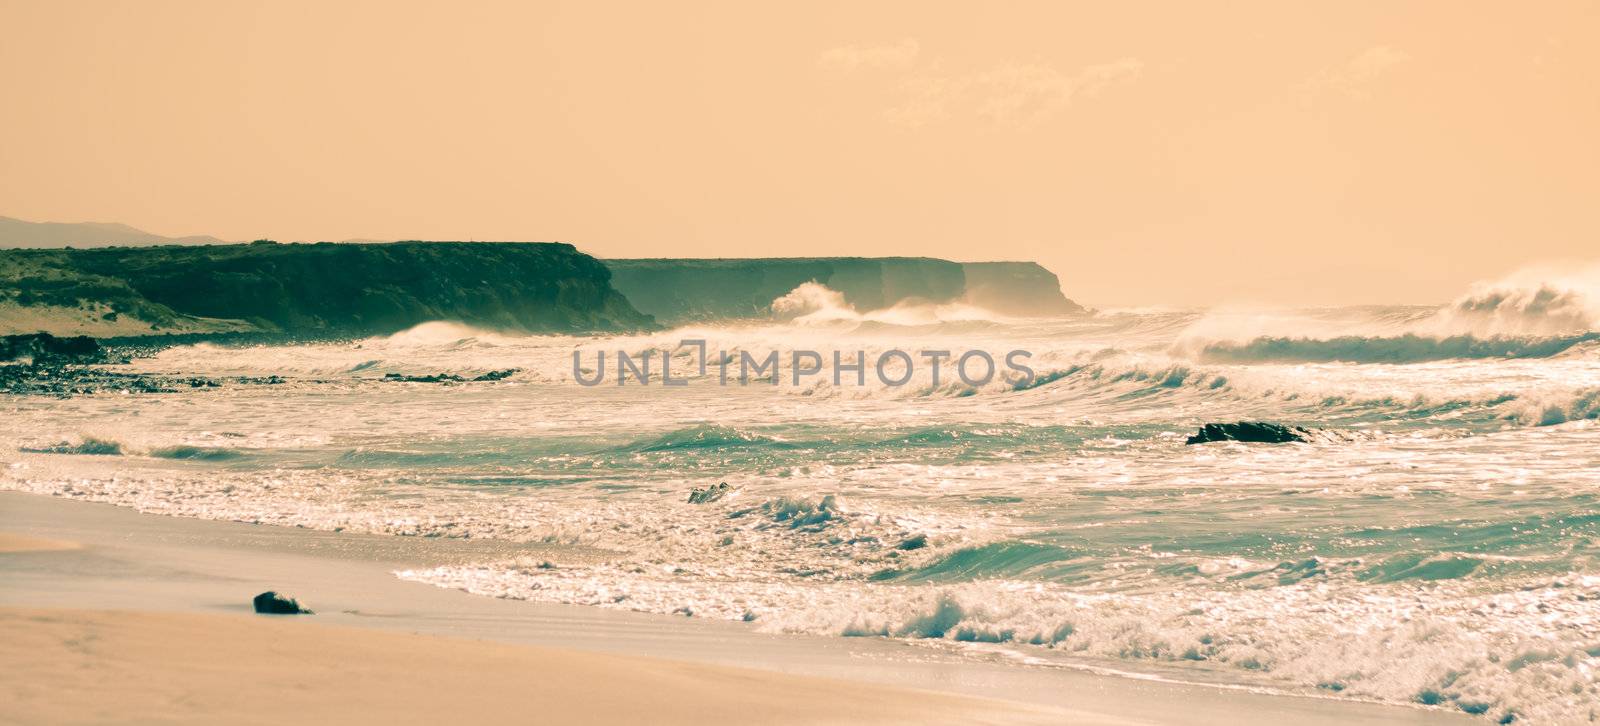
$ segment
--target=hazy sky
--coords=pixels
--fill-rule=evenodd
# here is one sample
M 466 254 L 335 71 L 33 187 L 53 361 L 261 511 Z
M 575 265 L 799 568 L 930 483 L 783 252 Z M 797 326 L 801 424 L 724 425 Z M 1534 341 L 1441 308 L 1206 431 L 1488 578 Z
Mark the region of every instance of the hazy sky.
M 563 240 L 600 256 L 926 255 L 958 259 L 1035 259 L 1059 273 L 1068 296 L 1093 304 L 1440 301 L 1530 261 L 1600 256 L 1600 10 L 1595 2 L 934 3 L 926 2 L 350 3 L 0 2 L 0 214 L 39 221 L 120 221 L 158 233 L 289 240 L 367 238 Z

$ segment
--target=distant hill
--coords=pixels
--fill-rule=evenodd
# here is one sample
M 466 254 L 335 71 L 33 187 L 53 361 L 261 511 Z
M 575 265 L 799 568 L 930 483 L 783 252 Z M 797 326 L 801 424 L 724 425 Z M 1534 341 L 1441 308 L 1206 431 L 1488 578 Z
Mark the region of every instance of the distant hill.
M 199 245 L 224 243 L 224 241 L 210 236 L 167 237 L 151 233 L 121 223 L 79 223 L 33 222 L 0 216 L 0 248 L 39 248 L 131 246 L 142 246 L 172 244 Z

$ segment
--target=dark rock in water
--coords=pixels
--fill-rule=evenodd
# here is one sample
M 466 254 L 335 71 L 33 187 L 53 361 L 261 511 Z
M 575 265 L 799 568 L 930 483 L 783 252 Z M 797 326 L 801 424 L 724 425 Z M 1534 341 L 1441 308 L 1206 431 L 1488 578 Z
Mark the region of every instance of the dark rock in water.
M 927 536 L 924 534 L 918 534 L 907 538 L 897 545 L 895 549 L 907 551 L 921 549 L 927 546 Z
M 272 591 L 267 591 L 256 596 L 253 601 L 255 612 L 259 614 L 312 614 L 311 610 L 303 608 L 294 598 L 288 597 Z
M 467 379 L 454 374 L 442 373 L 420 376 L 408 376 L 398 373 L 389 373 L 384 376 L 384 381 L 392 382 L 432 383 L 455 382 L 461 382 Z
M 1190 436 L 1185 443 L 1191 445 L 1227 441 L 1255 443 L 1279 443 L 1306 442 L 1318 437 L 1318 432 L 1306 428 L 1286 426 L 1267 422 L 1254 422 L 1242 421 L 1234 423 L 1208 423 L 1203 425 L 1197 434 Z
M 716 485 L 700 488 L 694 488 L 689 495 L 688 502 L 692 504 L 703 504 L 718 500 L 730 492 L 732 488 L 725 482 L 721 482 Z
M 491 371 L 470 379 L 451 373 L 441 373 L 419 376 L 409 376 L 398 373 L 387 373 L 382 380 L 389 382 L 431 383 L 482 382 L 490 382 L 503 380 L 519 372 L 522 369 L 513 368 Z
M 58 337 L 43 332 L 23 335 L 7 335 L 0 338 L 0 361 L 12 361 L 25 358 L 38 363 L 48 362 L 61 363 L 87 363 L 100 362 L 104 357 L 102 349 L 96 340 L 86 336 Z
M 220 388 L 227 383 L 271 385 L 287 382 L 279 376 L 260 377 L 240 377 L 221 380 L 194 376 L 180 377 L 121 371 L 104 364 L 129 362 L 126 351 L 115 346 L 102 346 L 93 338 L 57 338 L 44 334 L 24 336 L 0 336 L 0 354 L 9 355 L 17 353 L 27 362 L 0 363 L 0 394 L 64 397 L 110 393 L 126 394 L 171 393 L 186 389 Z

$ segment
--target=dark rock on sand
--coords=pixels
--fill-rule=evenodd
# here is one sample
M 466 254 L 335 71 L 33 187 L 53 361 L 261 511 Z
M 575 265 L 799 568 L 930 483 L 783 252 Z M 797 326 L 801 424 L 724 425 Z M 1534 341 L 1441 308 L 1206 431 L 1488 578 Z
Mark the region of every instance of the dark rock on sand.
M 1319 432 L 1307 428 L 1287 426 L 1265 422 L 1254 422 L 1242 421 L 1234 423 L 1208 423 L 1203 425 L 1197 434 L 1190 436 L 1185 443 L 1191 445 L 1227 441 L 1257 443 L 1281 443 L 1304 442 L 1319 438 Z
M 688 502 L 692 504 L 703 504 L 718 500 L 730 492 L 732 488 L 725 482 L 721 482 L 713 486 L 694 488 L 689 495 Z
M 267 591 L 256 596 L 253 601 L 255 612 L 259 614 L 312 614 L 311 610 L 304 608 L 293 598 L 282 595 L 274 591 Z

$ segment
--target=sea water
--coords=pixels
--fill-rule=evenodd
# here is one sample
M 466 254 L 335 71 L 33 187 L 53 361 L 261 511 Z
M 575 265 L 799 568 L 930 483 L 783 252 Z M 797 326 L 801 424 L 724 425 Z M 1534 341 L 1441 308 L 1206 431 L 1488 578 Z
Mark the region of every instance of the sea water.
M 1014 319 L 960 306 L 912 306 L 860 315 L 824 289 L 801 290 L 779 302 L 782 320 L 712 322 L 646 334 L 592 337 L 505 335 L 442 322 L 359 342 L 241 348 L 207 344 L 171 348 L 118 368 L 155 374 L 283 377 L 283 384 L 228 384 L 171 393 L 8 398 L 0 403 L 0 487 L 116 503 L 149 512 L 396 535 L 581 544 L 610 554 L 598 559 L 481 562 L 398 572 L 399 577 L 485 595 L 739 621 L 766 631 L 893 639 L 1043 665 L 1090 667 L 1179 679 L 1459 709 L 1497 721 L 1552 723 L 1595 720 L 1600 699 L 1600 346 L 1588 297 L 1564 288 L 1538 285 L 1478 291 L 1449 306 L 1265 311 L 1124 310 L 1060 319 Z M 969 385 L 948 373 L 935 385 L 924 366 L 903 387 L 831 376 L 831 350 L 872 357 L 886 350 L 1027 350 L 1036 376 Z M 721 385 L 714 367 L 702 376 L 685 339 L 703 340 L 712 356 L 817 349 L 828 359 L 821 375 Z M 688 386 L 660 386 L 659 356 L 649 384 L 578 386 L 572 359 L 666 350 Z M 1202 422 L 1264 420 L 1337 432 L 1304 444 L 1184 443 Z M 477 374 L 518 368 L 496 382 L 385 382 L 384 375 Z M 691 504 L 691 490 L 727 482 L 722 497 Z

